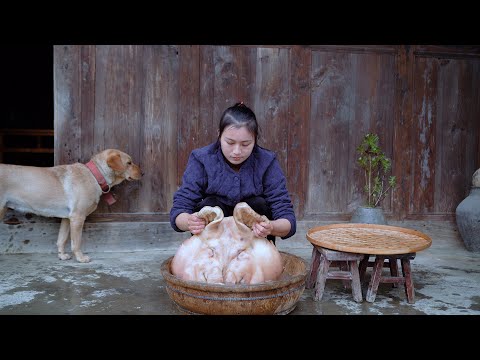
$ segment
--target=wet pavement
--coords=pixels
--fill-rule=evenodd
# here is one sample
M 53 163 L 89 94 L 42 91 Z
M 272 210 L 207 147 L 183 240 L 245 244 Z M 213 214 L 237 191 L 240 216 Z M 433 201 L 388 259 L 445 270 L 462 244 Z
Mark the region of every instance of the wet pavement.
M 184 315 L 168 296 L 165 282 L 160 271 L 162 262 L 173 255 L 173 251 L 149 250 L 147 251 L 89 252 L 92 261 L 84 265 L 73 260 L 61 261 L 53 253 L 6 254 L 0 255 L 0 314 L 91 315 Z M 403 286 L 394 289 L 391 284 L 380 284 L 375 301 L 358 303 L 353 300 L 350 289 L 345 289 L 341 280 L 327 280 L 322 301 L 313 301 L 314 289 L 305 289 L 291 315 L 480 315 L 480 254 L 467 251 L 454 229 L 439 230 L 436 224 L 418 224 L 410 226 L 426 233 L 432 237 L 432 247 L 418 253 L 411 263 L 415 294 L 415 301 L 412 305 L 407 302 Z M 307 242 L 280 240 L 276 243 L 280 250 L 300 256 L 310 263 L 311 245 Z M 365 298 L 367 285 L 365 282 L 362 289 Z

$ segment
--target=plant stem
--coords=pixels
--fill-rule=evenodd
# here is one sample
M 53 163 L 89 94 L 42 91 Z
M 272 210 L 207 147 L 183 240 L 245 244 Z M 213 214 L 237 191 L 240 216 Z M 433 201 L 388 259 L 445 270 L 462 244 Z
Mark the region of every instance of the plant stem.
M 388 191 L 391 187 L 390 185 L 387 189 L 380 194 L 375 203 L 374 206 L 375 208 L 378 205 L 381 200 L 383 200 L 383 199 Z
M 371 183 L 372 167 L 372 163 L 371 156 L 369 156 L 368 159 L 369 163 L 368 180 L 368 204 L 369 206 L 372 204 L 371 195 L 372 191 L 371 190 Z

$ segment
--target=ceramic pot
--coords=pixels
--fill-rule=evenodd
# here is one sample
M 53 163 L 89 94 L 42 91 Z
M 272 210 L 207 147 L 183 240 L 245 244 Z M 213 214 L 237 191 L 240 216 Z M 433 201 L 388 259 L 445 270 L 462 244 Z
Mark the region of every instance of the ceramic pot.
M 384 215 L 383 209 L 380 207 L 376 207 L 376 208 L 360 206 L 354 212 L 351 219 L 350 223 L 360 223 L 373 224 L 388 225 Z
M 472 186 L 470 193 L 456 208 L 456 222 L 461 236 L 467 250 L 474 252 L 480 252 L 480 187 Z

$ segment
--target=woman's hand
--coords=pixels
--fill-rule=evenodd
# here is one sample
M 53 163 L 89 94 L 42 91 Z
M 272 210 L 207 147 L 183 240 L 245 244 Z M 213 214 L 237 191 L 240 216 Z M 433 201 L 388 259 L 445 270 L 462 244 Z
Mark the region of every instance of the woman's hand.
M 260 223 L 255 223 L 252 228 L 253 231 L 256 236 L 261 238 L 265 238 L 272 233 L 273 229 L 273 225 L 269 222 L 258 222 Z
M 206 220 L 202 218 L 200 218 L 192 214 L 188 216 L 187 221 L 189 231 L 194 235 L 200 234 L 204 229 L 206 225 Z

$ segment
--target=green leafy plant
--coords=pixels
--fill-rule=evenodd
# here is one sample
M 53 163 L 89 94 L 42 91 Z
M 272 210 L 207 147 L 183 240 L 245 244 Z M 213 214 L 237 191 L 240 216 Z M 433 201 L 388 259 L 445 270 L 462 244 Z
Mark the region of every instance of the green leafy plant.
M 367 133 L 364 137 L 361 143 L 357 148 L 357 152 L 359 156 L 356 163 L 363 169 L 365 177 L 365 182 L 364 191 L 367 197 L 366 206 L 369 207 L 377 207 L 387 194 L 389 190 L 393 191 L 396 186 L 396 176 L 389 176 L 386 182 L 388 172 L 391 170 L 391 161 L 382 150 L 379 145 L 379 139 L 378 135 L 371 133 Z

